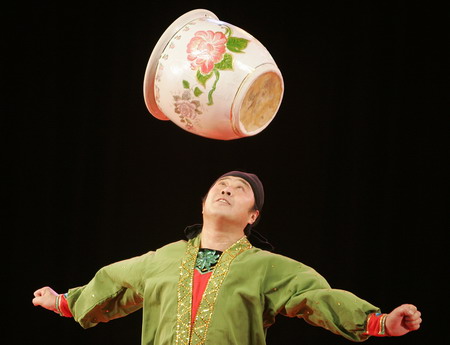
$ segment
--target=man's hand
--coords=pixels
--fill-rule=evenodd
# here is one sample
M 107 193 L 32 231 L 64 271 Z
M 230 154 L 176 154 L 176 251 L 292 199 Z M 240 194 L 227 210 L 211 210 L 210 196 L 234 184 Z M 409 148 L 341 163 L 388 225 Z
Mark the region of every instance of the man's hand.
M 388 314 L 386 318 L 385 325 L 387 335 L 392 336 L 401 336 L 411 331 L 418 330 L 422 321 L 421 314 L 414 305 L 409 304 L 405 304 L 398 307 Z
M 54 311 L 56 312 L 56 308 L 55 304 L 56 302 L 56 298 L 59 294 L 49 287 L 43 287 L 43 288 L 36 290 L 34 293 L 35 298 L 31 301 L 36 306 L 41 306 L 49 310 Z

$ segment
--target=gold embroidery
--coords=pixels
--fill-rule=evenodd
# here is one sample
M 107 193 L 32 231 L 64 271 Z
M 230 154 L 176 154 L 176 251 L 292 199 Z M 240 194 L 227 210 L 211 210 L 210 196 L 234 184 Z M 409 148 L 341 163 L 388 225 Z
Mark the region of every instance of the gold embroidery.
M 192 288 L 193 272 L 199 247 L 199 241 L 195 245 L 191 239 L 188 243 L 185 255 L 181 263 L 180 270 L 180 274 L 177 292 L 178 304 L 177 315 L 176 338 L 176 345 L 189 345 L 190 341 L 191 316 Z
M 192 286 L 193 272 L 197 254 L 199 249 L 200 237 L 189 241 L 187 246 L 186 253 L 180 268 L 180 277 L 178 285 L 178 304 L 176 344 L 183 345 L 198 345 L 205 344 L 208 330 L 213 312 L 216 299 L 221 286 L 228 272 L 232 261 L 242 252 L 252 247 L 250 243 L 245 236 L 223 252 L 209 280 L 201 301 L 195 320 L 193 328 L 191 330 Z
M 383 314 L 381 318 L 380 319 L 380 326 L 379 330 L 380 329 L 378 334 L 381 335 L 385 335 L 385 323 L 387 315 L 388 314 Z

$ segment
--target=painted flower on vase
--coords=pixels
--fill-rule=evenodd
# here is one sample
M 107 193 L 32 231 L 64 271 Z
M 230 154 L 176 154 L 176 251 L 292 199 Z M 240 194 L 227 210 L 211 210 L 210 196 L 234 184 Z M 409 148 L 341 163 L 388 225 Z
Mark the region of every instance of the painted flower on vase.
M 242 38 L 232 36 L 232 31 L 230 27 L 222 25 L 225 32 L 208 30 L 201 30 L 196 32 L 189 42 L 186 49 L 187 55 L 187 60 L 191 62 L 191 67 L 196 72 L 196 79 L 204 89 L 206 89 L 208 80 L 214 76 L 214 81 L 208 92 L 207 96 L 208 100 L 207 105 L 214 105 L 213 94 L 217 87 L 218 82 L 220 78 L 220 71 L 233 70 L 233 55 L 230 53 L 243 53 L 249 42 L 249 40 Z M 194 93 L 197 97 L 204 92 L 197 86 Z M 188 82 L 183 79 L 183 86 Z
M 188 59 L 191 63 L 191 68 L 195 70 L 199 69 L 201 73 L 205 75 L 210 73 L 213 69 L 215 64 L 222 60 L 226 50 L 227 37 L 221 32 L 214 32 L 209 30 L 207 31 L 198 31 L 190 41 L 187 47 Z
M 190 90 L 185 90 L 180 97 L 178 94 L 173 96 L 174 99 L 175 113 L 179 115 L 181 122 L 185 125 L 187 129 L 192 129 L 194 124 L 193 123 L 198 115 L 202 114 L 200 107 L 200 102 L 197 100 L 193 100 L 191 94 Z

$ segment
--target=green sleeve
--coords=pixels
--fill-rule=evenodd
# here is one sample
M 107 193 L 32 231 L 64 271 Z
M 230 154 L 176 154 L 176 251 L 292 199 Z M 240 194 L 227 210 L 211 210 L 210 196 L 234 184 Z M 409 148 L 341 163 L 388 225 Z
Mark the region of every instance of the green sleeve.
M 353 341 L 364 341 L 369 337 L 364 334 L 366 321 L 368 314 L 381 311 L 379 309 L 362 299 L 347 291 L 342 290 L 325 288 L 326 289 L 316 289 L 297 294 L 291 297 L 286 305 L 286 315 L 300 317 L 309 323 L 316 326 L 320 326 L 334 333 Z
M 285 258 L 284 262 L 280 260 L 269 267 L 267 282 L 269 282 L 266 293 L 274 311 L 289 317 L 298 317 L 313 325 L 322 327 L 332 332 L 353 341 L 364 341 L 369 337 L 363 334 L 368 314 L 381 311 L 378 308 L 349 292 L 331 288 L 326 280 L 312 268 L 293 260 Z
M 144 271 L 147 275 L 151 268 L 151 262 L 155 252 L 150 252 L 141 256 L 118 262 L 101 268 L 87 285 L 70 289 L 67 296 L 68 304 L 74 318 L 84 328 L 92 327 L 96 325 L 100 322 L 104 322 L 125 316 L 141 308 L 143 300 L 142 295 L 144 286 Z

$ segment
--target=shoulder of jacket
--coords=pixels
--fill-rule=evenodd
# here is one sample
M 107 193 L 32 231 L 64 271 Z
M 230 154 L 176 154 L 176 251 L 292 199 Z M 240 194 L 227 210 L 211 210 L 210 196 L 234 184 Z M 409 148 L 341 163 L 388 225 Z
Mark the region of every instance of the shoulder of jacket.
M 277 265 L 281 265 L 293 267 L 311 268 L 308 266 L 301 262 L 281 254 L 275 253 L 257 248 L 254 247 L 248 254 L 254 256 L 255 260 L 259 260 L 262 264 Z
M 156 254 L 160 254 L 158 253 L 164 254 L 169 252 L 186 251 L 187 241 L 183 240 L 180 240 L 175 242 L 169 243 L 163 246 L 156 250 Z

